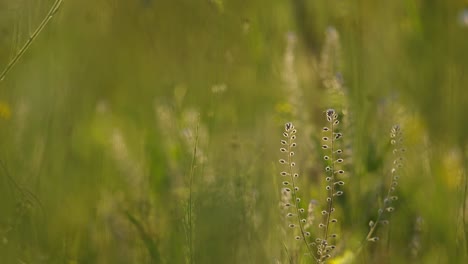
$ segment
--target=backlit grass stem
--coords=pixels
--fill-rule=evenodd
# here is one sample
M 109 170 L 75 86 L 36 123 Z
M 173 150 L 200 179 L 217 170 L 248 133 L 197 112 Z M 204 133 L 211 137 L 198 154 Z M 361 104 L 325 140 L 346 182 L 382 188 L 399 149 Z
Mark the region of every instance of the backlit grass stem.
M 286 155 L 286 159 L 280 159 L 279 162 L 287 167 L 287 171 L 283 171 L 279 174 L 289 179 L 291 181 L 283 181 L 282 183 L 284 187 L 283 190 L 291 194 L 292 203 L 286 202 L 283 207 L 290 208 L 286 216 L 286 217 L 296 220 L 291 222 L 287 225 L 292 229 L 299 228 L 299 235 L 294 236 L 296 240 L 302 240 L 304 243 L 310 256 L 314 256 L 312 248 L 307 239 L 307 238 L 311 236 L 310 232 L 305 230 L 304 226 L 307 221 L 307 214 L 305 209 L 301 207 L 301 200 L 298 194 L 299 188 L 296 181 L 299 175 L 295 170 L 296 163 L 294 162 L 293 157 L 295 154 L 294 149 L 297 145 L 296 141 L 296 133 L 297 131 L 292 123 L 286 123 L 283 135 L 287 140 L 281 140 L 282 147 L 279 150 Z
M 344 181 L 337 179 L 338 175 L 344 174 L 344 170 L 338 168 L 338 164 L 343 163 L 344 160 L 339 156 L 344 152 L 336 147 L 336 141 L 342 138 L 342 133 L 337 132 L 337 127 L 339 123 L 338 116 L 334 109 L 328 109 L 326 112 L 327 121 L 330 125 L 323 128 L 324 135 L 322 138 L 323 143 L 322 147 L 325 151 L 324 159 L 327 164 L 325 168 L 326 175 L 325 176 L 327 196 L 325 210 L 321 211 L 325 221 L 319 224 L 319 228 L 324 229 L 322 238 L 317 238 L 315 242 L 317 249 L 317 255 L 318 263 L 323 263 L 331 257 L 331 253 L 336 247 L 331 240 L 336 238 L 337 234 L 331 234 L 332 225 L 336 224 L 339 221 L 333 217 L 335 210 L 334 203 L 336 197 L 343 195 L 343 191 L 339 190 L 339 186 L 344 185 Z
M 392 153 L 395 157 L 391 171 L 391 175 L 390 184 L 383 202 L 383 206 L 378 211 L 378 215 L 375 221 L 369 221 L 370 230 L 366 237 L 366 241 L 375 242 L 379 240 L 380 237 L 374 236 L 376 229 L 379 224 L 388 224 L 390 220 L 385 219 L 387 215 L 389 216 L 395 209 L 391 204 L 399 198 L 395 195 L 395 191 L 398 184 L 399 177 L 398 173 L 403 165 L 403 160 L 402 153 L 406 150 L 401 147 L 402 141 L 402 133 L 400 128 L 398 125 L 394 125 L 391 130 L 390 137 L 391 138 L 390 142 L 393 147 Z
M 63 0 L 56 0 L 49 10 L 48 14 L 47 14 L 37 28 L 33 33 L 28 39 L 23 46 L 0 74 L 0 82 L 4 80 L 5 77 L 8 73 L 15 65 L 24 54 L 37 37 L 42 31 L 45 27 L 50 21 L 57 12 L 62 4 Z

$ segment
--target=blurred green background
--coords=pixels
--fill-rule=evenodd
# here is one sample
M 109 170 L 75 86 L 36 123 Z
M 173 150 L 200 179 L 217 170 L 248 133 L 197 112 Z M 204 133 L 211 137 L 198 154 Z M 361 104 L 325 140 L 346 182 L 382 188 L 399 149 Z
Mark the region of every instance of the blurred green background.
M 466 263 L 468 259 L 467 165 L 468 115 L 468 0 L 433 1 L 411 0 L 384 1 L 364 0 L 258 0 L 246 1 L 224 0 L 64 0 L 60 9 L 0 85 L 0 263 L 289 263 L 285 248 L 292 254 L 292 263 L 313 263 L 287 233 L 279 205 L 281 198 L 279 151 L 283 123 L 293 121 L 299 131 L 297 158 L 303 201 L 322 200 L 325 194 L 320 186 L 324 167 L 319 145 L 327 108 L 335 108 L 342 118 L 347 177 L 344 198 L 339 201 L 340 233 L 334 263 Z M 0 0 L 0 70 L 7 66 L 44 18 L 53 4 L 54 0 Z M 354 254 L 368 231 L 368 222 L 375 218 L 387 188 L 392 161 L 389 131 L 396 122 L 402 127 L 406 149 L 403 171 L 397 190 L 399 197 L 389 226 L 379 229 L 380 242 L 365 245 L 361 254 Z

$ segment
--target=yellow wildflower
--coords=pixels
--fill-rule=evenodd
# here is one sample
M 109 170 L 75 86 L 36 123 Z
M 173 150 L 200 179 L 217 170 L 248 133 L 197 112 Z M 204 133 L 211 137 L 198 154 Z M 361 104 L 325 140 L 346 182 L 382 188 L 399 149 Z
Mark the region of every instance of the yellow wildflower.
M 7 120 L 10 119 L 11 115 L 11 109 L 9 104 L 5 102 L 1 102 L 0 100 L 0 118 L 3 119 Z

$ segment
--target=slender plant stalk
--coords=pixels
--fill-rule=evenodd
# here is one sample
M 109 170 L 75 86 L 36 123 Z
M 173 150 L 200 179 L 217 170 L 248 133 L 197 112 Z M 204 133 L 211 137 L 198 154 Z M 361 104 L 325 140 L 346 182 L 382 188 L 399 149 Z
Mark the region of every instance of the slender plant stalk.
M 402 166 L 402 154 L 405 150 L 401 147 L 402 143 L 402 133 L 400 128 L 398 125 L 394 125 L 391 130 L 391 144 L 394 146 L 393 153 L 396 156 L 393 162 L 394 166 L 391 170 L 390 184 L 383 202 L 383 207 L 378 210 L 378 214 L 376 220 L 369 223 L 370 227 L 370 230 L 358 249 L 356 255 L 360 254 L 366 242 L 377 242 L 380 238 L 374 235 L 376 230 L 379 225 L 384 224 L 388 224 L 389 220 L 384 218 L 389 215 L 394 211 L 394 207 L 392 207 L 392 202 L 397 200 L 399 198 L 395 194 L 396 186 L 397 188 L 399 176 L 397 175 Z
M 195 135 L 195 139 L 190 169 L 189 178 L 189 193 L 188 210 L 187 214 L 188 222 L 188 234 L 189 258 L 189 262 L 190 264 L 194 263 L 193 260 L 193 181 L 196 165 L 197 167 L 196 161 L 197 149 L 198 147 L 199 133 L 200 117 L 198 117 L 197 125 Z
M 465 162 L 463 173 L 464 188 L 462 196 L 463 201 L 462 202 L 462 216 L 463 236 L 464 240 L 466 249 L 465 252 L 468 252 L 468 224 L 466 218 L 466 208 L 467 206 L 466 201 L 467 203 L 468 185 L 467 170 L 468 166 L 466 165 L 468 161 L 468 157 L 466 152 L 463 148 L 462 156 L 463 155 L 462 157 Z
M 52 6 L 51 7 L 48 13 L 36 29 L 23 46 L 0 74 L 0 82 L 4 80 L 6 76 L 9 72 L 15 65 L 28 49 L 30 46 L 46 26 L 57 12 L 62 4 L 63 0 L 56 0 Z
M 464 252 L 468 252 L 468 227 L 467 229 L 468 223 L 466 219 L 466 209 L 467 205 L 466 204 L 468 189 L 468 181 L 466 172 L 465 170 L 464 177 L 464 182 L 463 207 L 463 222 L 464 236 L 466 251 Z
M 322 212 L 326 221 L 319 224 L 319 228 L 323 228 L 323 233 L 322 238 L 318 238 L 314 244 L 317 246 L 317 263 L 324 263 L 331 257 L 332 251 L 337 247 L 331 243 L 337 236 L 337 234 L 330 234 L 331 226 L 339 221 L 333 217 L 335 210 L 334 206 L 336 197 L 343 195 L 343 191 L 339 190 L 339 186 L 345 185 L 344 181 L 337 179 L 338 175 L 344 174 L 344 170 L 340 169 L 338 163 L 343 163 L 345 159 L 336 157 L 342 153 L 342 149 L 337 149 L 336 142 L 342 137 L 342 133 L 336 132 L 337 127 L 339 123 L 338 116 L 334 109 L 328 109 L 326 112 L 326 116 L 327 120 L 330 125 L 329 127 L 324 127 L 323 130 L 328 136 L 322 137 L 323 144 L 322 149 L 329 151 L 329 154 L 324 156 L 324 160 L 328 163 L 325 169 L 326 173 L 326 177 L 325 179 L 327 183 L 326 189 L 328 194 L 326 200 L 326 208 Z
M 39 206 L 41 209 L 43 213 L 44 209 L 44 208 L 38 197 L 31 191 L 19 185 L 12 176 L 6 166 L 3 160 L 0 159 L 0 167 L 3 171 L 7 179 L 14 188 L 17 189 L 20 194 L 28 199 L 30 198 L 36 202 Z
M 144 227 L 142 223 L 134 216 L 128 211 L 123 211 L 124 214 L 131 223 L 133 224 L 145 245 L 150 255 L 153 262 L 158 264 L 161 260 L 160 251 L 159 253 L 158 248 L 157 241 L 155 240 L 146 232 Z
M 299 228 L 300 235 L 294 237 L 298 241 L 302 240 L 306 247 L 308 254 L 317 261 L 312 248 L 308 241 L 307 237 L 310 237 L 310 233 L 305 230 L 304 224 L 306 220 L 303 216 L 305 209 L 300 207 L 300 202 L 301 200 L 297 193 L 299 189 L 296 180 L 300 175 L 293 170 L 296 164 L 293 160 L 294 153 L 293 149 L 297 145 L 295 141 L 297 131 L 292 123 L 289 122 L 285 124 L 285 131 L 282 133 L 286 140 L 281 140 L 281 144 L 286 147 L 280 148 L 280 151 L 286 154 L 287 159 L 280 159 L 279 162 L 287 166 L 287 171 L 281 171 L 280 176 L 288 177 L 291 181 L 283 181 L 283 186 L 290 186 L 293 188 L 284 188 L 285 191 L 290 194 L 293 201 L 292 203 L 287 202 L 284 206 L 291 209 L 294 213 L 290 212 L 286 216 L 296 218 L 297 222 L 289 224 L 289 228 Z
M 293 260 L 289 253 L 289 251 L 286 245 L 287 244 L 282 243 L 282 244 L 284 248 L 284 250 L 286 254 L 288 261 L 290 264 L 294 264 Z
M 324 233 L 324 240 L 327 241 L 328 239 L 330 224 L 333 205 L 334 200 L 335 186 L 334 184 L 331 184 L 331 189 L 329 192 L 330 201 L 328 204 L 327 212 L 326 217 L 326 221 Z M 330 158 L 332 162 L 331 163 L 331 172 L 330 174 L 332 178 L 332 181 L 334 181 L 335 168 L 334 145 L 334 140 L 332 139 L 330 143 Z M 333 137 L 335 129 L 334 125 L 336 125 L 332 122 L 330 122 L 331 124 L 331 133 L 332 137 Z
M 373 237 L 375 231 L 380 222 L 381 222 L 384 212 L 383 210 L 379 210 L 378 215 L 376 219 L 374 224 L 372 226 L 366 237 L 366 241 L 371 241 L 371 240 Z M 385 200 L 389 200 L 389 197 L 390 199 L 392 193 L 390 188 L 389 190 L 388 188 L 387 195 L 385 196 Z M 392 181 L 393 183 L 393 178 Z

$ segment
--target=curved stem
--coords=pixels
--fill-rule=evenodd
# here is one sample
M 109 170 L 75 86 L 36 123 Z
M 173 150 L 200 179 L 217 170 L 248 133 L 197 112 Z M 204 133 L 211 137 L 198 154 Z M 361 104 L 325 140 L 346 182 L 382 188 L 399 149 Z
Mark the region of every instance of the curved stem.
M 64 0 L 56 0 L 50 9 L 48 13 L 39 25 L 23 46 L 0 74 L 0 82 L 4 80 L 6 76 L 24 54 L 33 42 L 42 31 L 52 18 L 54 15 L 59 9 L 63 1 Z

